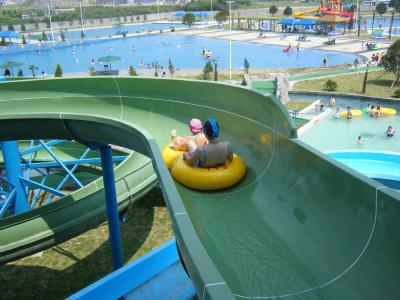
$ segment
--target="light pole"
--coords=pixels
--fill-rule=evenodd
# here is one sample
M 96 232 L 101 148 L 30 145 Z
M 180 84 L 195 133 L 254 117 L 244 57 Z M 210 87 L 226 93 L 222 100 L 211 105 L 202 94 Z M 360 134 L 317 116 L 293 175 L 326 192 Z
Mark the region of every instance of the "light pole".
M 235 1 L 227 1 L 227 2 L 229 5 L 229 77 L 231 81 L 232 79 L 232 46 L 231 31 L 232 23 L 231 8 L 231 4 Z
M 52 22 L 51 13 L 52 5 L 51 0 L 49 0 L 48 5 L 48 9 L 49 17 L 51 32 L 53 44 L 55 44 L 54 34 L 53 29 Z
M 81 19 L 81 25 L 82 31 L 84 34 L 84 25 L 83 20 L 82 5 L 82 0 L 79 0 L 80 13 Z
M 213 9 L 213 1 L 211 0 L 210 13 L 210 23 L 212 21 Z
M 161 21 L 160 20 L 159 15 L 159 0 L 156 1 L 157 11 L 157 22 Z

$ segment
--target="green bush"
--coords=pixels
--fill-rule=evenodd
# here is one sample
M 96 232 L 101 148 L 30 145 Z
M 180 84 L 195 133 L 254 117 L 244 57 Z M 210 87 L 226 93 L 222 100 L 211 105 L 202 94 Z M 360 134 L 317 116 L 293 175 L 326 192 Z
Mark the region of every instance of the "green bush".
M 4 37 L 2 37 L 0 42 L 0 46 L 7 46 L 7 43 Z
M 398 98 L 400 98 L 400 89 L 399 89 L 395 91 L 393 97 Z
M 133 66 L 129 66 L 128 68 L 128 72 L 129 76 L 137 76 L 137 73 L 134 67 Z
M 57 63 L 54 75 L 54 77 L 62 77 L 63 73 L 62 69 L 59 63 L 58 65 Z
M 205 65 L 203 69 L 202 78 L 204 80 L 208 80 L 210 79 L 210 75 L 213 71 L 213 67 L 211 61 L 208 60 Z
M 336 91 L 337 87 L 337 83 L 334 81 L 330 79 L 324 83 L 323 88 L 326 91 Z

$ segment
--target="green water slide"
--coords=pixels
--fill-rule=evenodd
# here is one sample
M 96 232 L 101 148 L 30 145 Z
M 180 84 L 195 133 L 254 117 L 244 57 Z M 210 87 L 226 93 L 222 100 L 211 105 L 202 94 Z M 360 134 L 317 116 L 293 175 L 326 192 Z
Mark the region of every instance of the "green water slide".
M 78 78 L 4 83 L 0 85 L 0 139 L 61 139 L 115 144 L 135 151 L 115 169 L 118 198 L 122 208 L 159 182 L 171 216 L 175 236 L 190 276 L 196 287 L 199 299 L 397 299 L 400 293 L 397 279 L 400 275 L 400 199 L 399 194 L 343 166 L 297 140 L 295 126 L 285 110 L 276 100 L 243 88 L 205 82 L 162 79 L 100 78 Z M 162 160 L 160 150 L 169 140 L 170 130 L 176 128 L 180 134 L 187 133 L 187 121 L 194 116 L 203 119 L 214 117 L 220 123 L 221 139 L 231 141 L 234 149 L 246 162 L 248 168 L 246 176 L 238 185 L 224 191 L 200 192 L 190 190 L 173 181 Z M 4 262 L 56 244 L 77 234 L 105 219 L 105 211 L 102 180 L 99 179 L 59 201 L 26 213 L 0 221 L 0 259 Z

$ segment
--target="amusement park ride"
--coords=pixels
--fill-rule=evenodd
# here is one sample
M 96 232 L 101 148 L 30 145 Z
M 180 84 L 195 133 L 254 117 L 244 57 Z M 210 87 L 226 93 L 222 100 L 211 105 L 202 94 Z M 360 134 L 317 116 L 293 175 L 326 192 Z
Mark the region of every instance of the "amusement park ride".
M 347 11 L 346 7 L 341 0 L 327 0 L 325 6 L 324 5 L 322 0 L 319 8 L 315 8 L 310 10 L 294 12 L 293 16 L 298 19 L 306 19 L 318 21 L 322 15 L 335 15 L 340 17 L 347 18 L 350 20 L 354 18 L 354 13 Z

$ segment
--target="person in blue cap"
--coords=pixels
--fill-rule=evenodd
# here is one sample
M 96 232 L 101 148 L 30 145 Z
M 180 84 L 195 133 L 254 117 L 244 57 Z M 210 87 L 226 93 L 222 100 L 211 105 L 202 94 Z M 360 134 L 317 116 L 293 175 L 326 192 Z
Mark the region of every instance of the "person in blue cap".
M 204 123 L 203 128 L 204 132 L 209 142 L 209 144 L 198 147 L 196 149 L 193 153 L 184 153 L 184 157 L 191 165 L 199 167 L 208 168 L 216 167 L 220 166 L 224 166 L 227 160 L 233 160 L 233 154 L 230 142 L 219 142 L 218 138 L 219 134 L 219 126 L 215 119 L 209 119 Z

